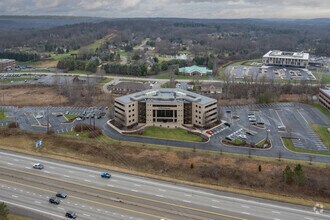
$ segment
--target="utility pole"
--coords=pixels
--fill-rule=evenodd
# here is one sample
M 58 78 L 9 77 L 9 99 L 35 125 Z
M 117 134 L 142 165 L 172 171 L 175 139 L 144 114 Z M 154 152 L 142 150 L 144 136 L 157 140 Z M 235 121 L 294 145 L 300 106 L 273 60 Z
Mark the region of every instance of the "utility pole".
M 96 116 L 94 114 L 93 123 L 93 130 L 95 130 L 95 118 Z
M 47 134 L 49 134 L 49 105 L 47 108 Z

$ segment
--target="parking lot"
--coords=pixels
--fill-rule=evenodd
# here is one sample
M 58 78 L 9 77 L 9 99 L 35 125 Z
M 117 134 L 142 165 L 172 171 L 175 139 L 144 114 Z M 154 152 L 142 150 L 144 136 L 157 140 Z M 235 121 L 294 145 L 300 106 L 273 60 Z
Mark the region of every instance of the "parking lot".
M 312 72 L 306 69 L 285 67 L 264 66 L 260 67 L 248 66 L 231 66 L 226 68 L 226 73 L 230 78 L 239 79 L 250 78 L 254 79 L 254 80 L 263 78 L 267 79 L 282 80 L 314 80 L 316 79 Z
M 4 110 L 7 118 L 5 121 L 1 121 L 0 125 L 4 126 L 11 122 L 17 121 L 19 124 L 21 129 L 34 132 L 43 132 L 43 133 L 47 131 L 47 125 L 51 129 L 56 133 L 63 133 L 68 132 L 73 130 L 73 128 L 77 123 L 82 122 L 88 124 L 94 124 L 94 120 L 96 126 L 102 127 L 108 119 L 107 112 L 108 112 L 107 108 L 103 107 L 36 107 L 27 107 L 19 108 L 7 106 L 2 106 L 0 110 Z M 69 115 L 72 118 L 68 120 Z
M 210 137 L 220 142 L 225 139 L 230 140 L 239 139 L 248 143 L 253 143 L 255 144 L 263 140 L 268 136 L 271 141 L 273 146 L 282 146 L 283 144 L 281 138 L 284 137 L 291 137 L 295 147 L 307 149 L 311 150 L 326 151 L 327 149 L 314 131 L 310 127 L 311 124 L 316 124 L 330 126 L 330 120 L 320 112 L 308 105 L 300 104 L 282 103 L 284 104 L 267 104 L 238 106 L 221 106 L 223 114 L 222 120 L 226 122 L 216 128 L 210 130 Z

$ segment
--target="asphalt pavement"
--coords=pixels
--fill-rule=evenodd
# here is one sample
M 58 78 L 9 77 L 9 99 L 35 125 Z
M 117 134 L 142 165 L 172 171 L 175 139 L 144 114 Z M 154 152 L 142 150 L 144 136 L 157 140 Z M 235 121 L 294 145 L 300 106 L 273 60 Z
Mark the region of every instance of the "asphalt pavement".
M 244 196 L 237 194 L 227 193 L 152 179 L 110 171 L 112 175 L 111 179 L 102 179 L 99 175 L 104 170 L 43 158 L 4 151 L 0 151 L 0 200 L 8 202 L 12 205 L 24 208 L 31 212 L 42 214 L 47 213 L 49 218 L 60 219 L 68 209 L 78 212 L 79 219 L 180 219 L 298 219 L 314 220 L 330 218 L 329 212 L 325 210 L 322 214 L 318 214 L 313 211 L 313 207 L 307 207 Z M 69 194 L 68 199 L 63 199 L 60 205 L 49 204 L 48 198 L 60 190 L 65 191 Z M 36 161 L 44 164 L 45 168 L 41 170 L 36 170 L 31 167 Z

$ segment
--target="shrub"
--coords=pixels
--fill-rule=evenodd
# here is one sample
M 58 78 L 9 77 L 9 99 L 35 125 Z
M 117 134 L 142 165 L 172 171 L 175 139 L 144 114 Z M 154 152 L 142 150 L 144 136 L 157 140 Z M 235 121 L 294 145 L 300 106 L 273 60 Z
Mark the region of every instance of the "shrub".
M 12 122 L 8 124 L 8 128 L 19 128 L 19 124 L 16 122 Z
M 102 135 L 102 131 L 99 129 L 91 131 L 90 131 L 88 135 L 89 138 L 95 138 L 101 135 Z
M 294 173 L 288 165 L 287 165 L 284 171 L 283 170 L 284 179 L 287 184 L 291 184 L 293 182 L 294 178 Z

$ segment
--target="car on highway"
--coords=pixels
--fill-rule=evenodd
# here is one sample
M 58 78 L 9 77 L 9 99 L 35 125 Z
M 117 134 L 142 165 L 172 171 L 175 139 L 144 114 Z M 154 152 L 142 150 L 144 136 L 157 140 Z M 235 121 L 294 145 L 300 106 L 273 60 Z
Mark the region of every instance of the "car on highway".
M 57 194 L 56 192 L 56 197 L 62 198 L 66 199 L 64 198 L 67 198 L 67 194 L 63 192 L 58 192 Z
M 75 212 L 71 211 L 67 211 L 65 215 L 65 217 L 72 219 L 76 219 L 77 218 L 77 214 Z
M 60 199 L 56 197 L 51 197 L 49 200 L 50 203 L 53 204 L 59 205 L 60 203 Z
M 40 119 L 44 117 L 43 115 L 36 115 L 35 117 L 36 119 Z
M 33 168 L 36 169 L 40 169 L 40 170 L 44 168 L 44 165 L 40 163 L 35 163 L 37 164 L 33 164 Z
M 111 178 L 111 175 L 107 172 L 103 172 L 99 175 L 103 178 L 107 178 L 107 179 Z
M 77 121 L 81 121 L 83 119 L 81 117 L 77 117 L 76 120 Z

